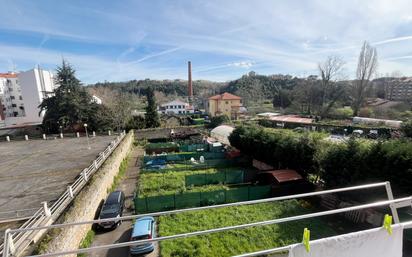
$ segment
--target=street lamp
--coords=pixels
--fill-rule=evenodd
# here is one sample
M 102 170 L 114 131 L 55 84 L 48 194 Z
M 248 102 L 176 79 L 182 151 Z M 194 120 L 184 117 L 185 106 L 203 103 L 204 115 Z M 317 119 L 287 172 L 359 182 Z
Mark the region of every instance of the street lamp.
M 87 128 L 87 124 L 85 122 L 84 124 L 86 135 L 88 148 L 90 151 L 91 148 L 89 142 L 88 132 Z
M 62 128 L 63 128 L 60 124 L 59 129 L 60 127 L 60 138 L 63 138 L 63 132 Z

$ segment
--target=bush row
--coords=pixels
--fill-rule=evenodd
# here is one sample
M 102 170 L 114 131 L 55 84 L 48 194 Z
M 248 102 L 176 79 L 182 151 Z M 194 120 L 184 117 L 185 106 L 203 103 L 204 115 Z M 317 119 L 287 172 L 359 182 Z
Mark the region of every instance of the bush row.
M 412 192 L 412 143 L 406 139 L 398 140 L 372 141 L 352 138 L 346 142 L 335 143 L 323 140 L 323 135 L 318 133 L 298 133 L 288 130 L 282 130 L 263 128 L 256 126 L 243 126 L 235 129 L 229 138 L 231 145 L 237 148 L 247 155 L 272 165 L 278 168 L 290 168 L 299 171 L 302 175 L 315 174 L 323 181 L 326 187 L 337 187 L 377 181 L 391 181 L 395 191 L 407 193 Z

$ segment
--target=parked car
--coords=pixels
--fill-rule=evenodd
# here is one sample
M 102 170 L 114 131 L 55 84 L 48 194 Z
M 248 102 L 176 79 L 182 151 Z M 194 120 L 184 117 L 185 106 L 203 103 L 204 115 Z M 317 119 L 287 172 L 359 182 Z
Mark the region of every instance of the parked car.
M 156 235 L 156 228 L 155 219 L 152 217 L 144 217 L 137 220 L 136 221 L 133 227 L 131 238 L 131 241 L 150 239 L 154 238 Z M 154 243 L 146 243 L 142 244 L 133 246 L 130 246 L 130 252 L 132 256 L 135 255 L 141 255 L 150 253 L 155 250 L 154 249 Z
M 101 210 L 100 212 L 99 219 L 103 219 L 120 217 L 123 215 L 123 211 L 125 198 L 124 193 L 121 191 L 115 191 L 111 193 L 110 193 L 103 205 Z M 121 221 L 109 221 L 107 222 L 103 222 L 98 224 L 99 228 L 106 229 L 110 229 L 115 228 L 121 224 Z

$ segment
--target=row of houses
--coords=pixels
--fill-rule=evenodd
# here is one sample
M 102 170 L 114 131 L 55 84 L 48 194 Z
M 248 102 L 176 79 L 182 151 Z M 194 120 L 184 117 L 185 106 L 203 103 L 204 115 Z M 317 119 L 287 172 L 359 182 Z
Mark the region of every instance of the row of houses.
M 205 111 L 212 117 L 216 116 L 225 115 L 232 119 L 236 119 L 242 114 L 246 112 L 246 108 L 242 104 L 242 98 L 238 96 L 225 92 L 225 93 L 212 96 L 208 98 L 205 105 L 206 109 Z M 195 110 L 194 106 L 187 102 L 179 100 L 175 100 L 170 102 L 163 104 L 159 106 L 159 113 L 164 114 L 172 114 L 176 115 L 183 114 L 194 114 Z

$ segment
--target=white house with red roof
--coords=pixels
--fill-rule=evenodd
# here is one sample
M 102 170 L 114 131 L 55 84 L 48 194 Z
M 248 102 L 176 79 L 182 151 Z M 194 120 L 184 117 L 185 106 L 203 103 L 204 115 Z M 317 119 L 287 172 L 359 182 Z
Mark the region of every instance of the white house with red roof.
M 194 113 L 194 109 L 193 106 L 186 102 L 184 102 L 180 100 L 175 100 L 161 105 L 159 108 L 159 113 L 164 114 L 177 114 L 175 115 L 184 114 L 190 114 Z

